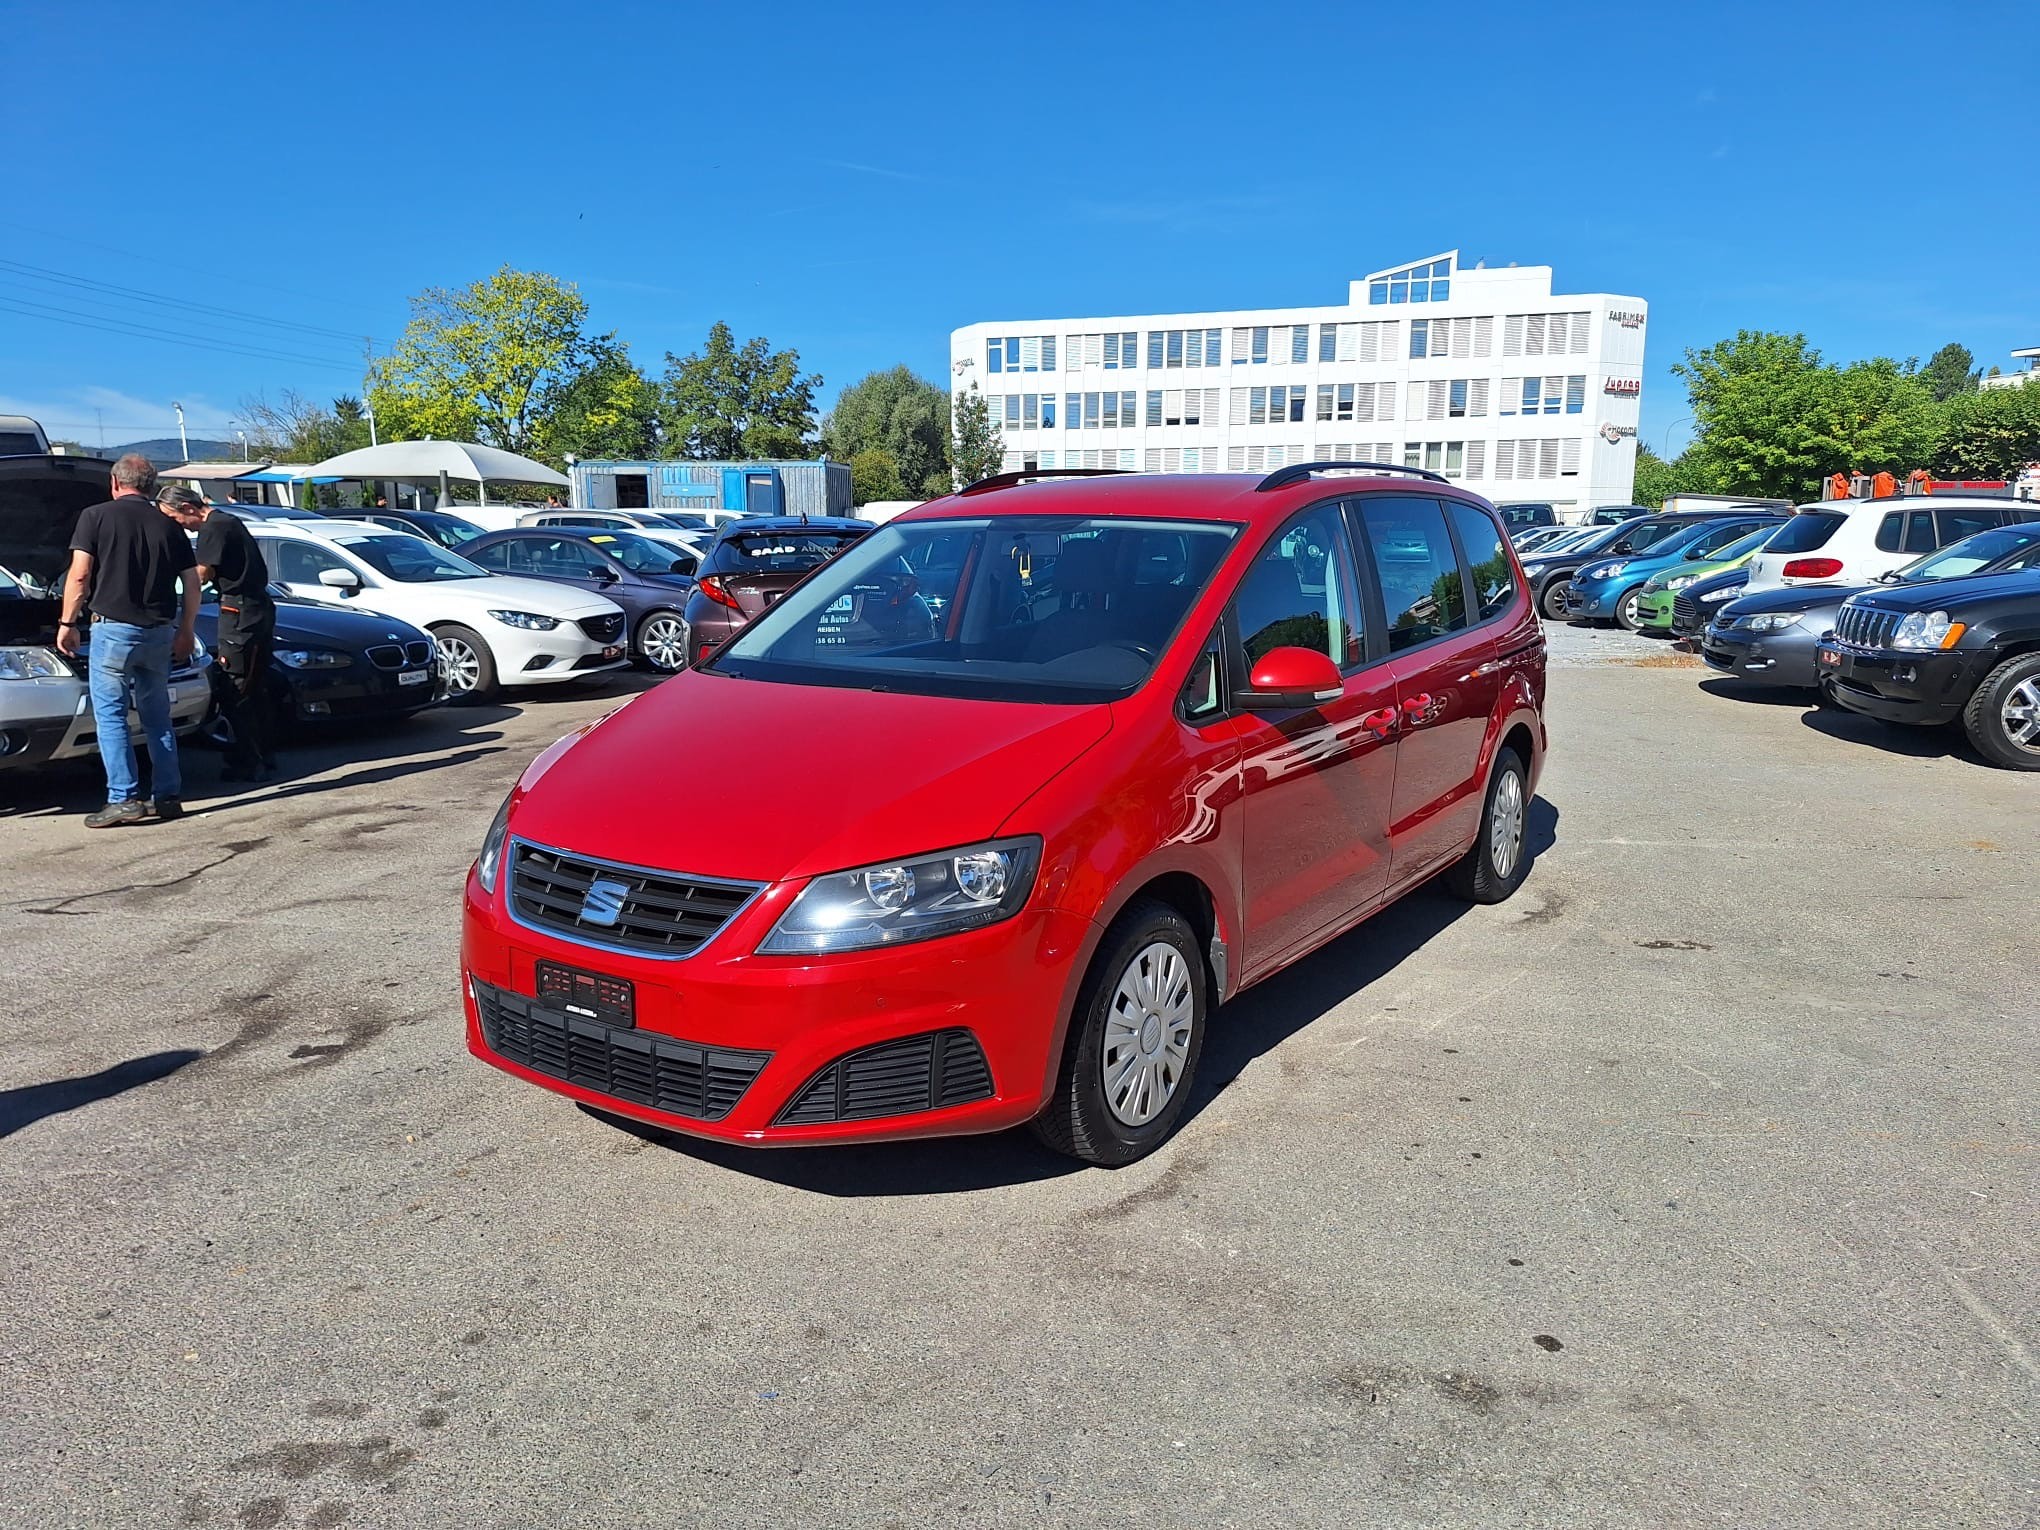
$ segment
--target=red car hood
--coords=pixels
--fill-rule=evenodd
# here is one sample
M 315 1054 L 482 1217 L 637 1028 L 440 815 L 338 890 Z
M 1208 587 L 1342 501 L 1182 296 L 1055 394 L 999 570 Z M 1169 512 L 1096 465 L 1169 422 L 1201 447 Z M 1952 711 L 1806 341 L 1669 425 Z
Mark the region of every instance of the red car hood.
M 740 680 L 686 671 L 668 679 L 529 771 L 509 828 L 514 835 L 591 857 L 709 876 L 765 881 L 817 874 L 990 838 L 1016 807 L 1110 731 L 1110 708 L 1104 704 L 1069 706 L 963 700 Z

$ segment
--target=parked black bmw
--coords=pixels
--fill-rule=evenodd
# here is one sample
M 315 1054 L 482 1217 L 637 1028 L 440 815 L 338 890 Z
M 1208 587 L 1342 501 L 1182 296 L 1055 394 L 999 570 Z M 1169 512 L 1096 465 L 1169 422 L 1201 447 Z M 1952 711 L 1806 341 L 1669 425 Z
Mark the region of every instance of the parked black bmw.
M 1818 647 L 1822 694 L 1841 706 L 1885 721 L 1918 725 L 1960 722 L 1981 754 L 2001 767 L 2040 771 L 2040 568 L 1976 575 L 1905 588 L 1864 590 L 1843 601 L 1833 631 Z
M 1820 639 L 1833 628 L 1843 603 L 1865 588 L 1902 587 L 1976 575 L 2040 567 L 2040 523 L 2021 523 L 1977 532 L 1882 576 L 1873 586 L 1795 586 L 1744 596 L 1718 612 L 1702 639 L 1702 658 L 1716 671 L 1761 684 L 1812 689 L 1820 683 L 1817 661 Z
M 421 710 L 444 698 L 435 641 L 424 631 L 388 616 L 301 600 L 271 584 L 277 614 L 269 692 L 275 703 L 278 723 L 314 723 L 342 719 L 396 718 Z M 198 633 L 209 652 L 214 649 L 219 608 L 209 603 L 199 610 Z M 222 743 L 217 715 L 207 723 L 207 731 Z

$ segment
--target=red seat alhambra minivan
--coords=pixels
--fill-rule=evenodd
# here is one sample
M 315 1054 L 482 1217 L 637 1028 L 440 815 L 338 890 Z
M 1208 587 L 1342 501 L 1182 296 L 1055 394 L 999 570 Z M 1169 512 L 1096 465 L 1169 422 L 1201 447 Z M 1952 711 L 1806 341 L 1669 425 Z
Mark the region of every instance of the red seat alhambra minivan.
M 679 1131 L 765 1147 L 992 1131 L 1028 1122 L 1055 1148 L 1099 1164 L 1129 1163 L 1164 1141 L 1182 1117 L 1214 1009 L 1439 873 L 1478 902 L 1506 898 L 1525 874 L 1524 823 L 1543 757 L 1544 640 L 1495 509 L 1435 474 L 1371 464 L 1304 464 L 1259 477 L 1044 473 L 995 477 L 890 522 L 786 592 L 712 658 L 544 751 L 497 814 L 465 889 L 464 958 L 468 1042 L 483 1060 L 579 1101 Z M 679 807 L 691 751 L 710 740 L 768 790 L 737 790 L 710 811 Z

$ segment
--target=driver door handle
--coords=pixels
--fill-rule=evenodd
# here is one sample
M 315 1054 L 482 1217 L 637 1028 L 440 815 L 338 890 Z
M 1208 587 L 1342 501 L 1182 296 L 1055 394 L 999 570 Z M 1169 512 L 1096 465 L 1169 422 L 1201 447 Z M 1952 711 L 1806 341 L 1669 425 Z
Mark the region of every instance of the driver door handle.
M 1376 738 L 1384 738 L 1396 728 L 1398 715 L 1393 707 L 1378 709 L 1365 715 L 1361 720 L 1363 726 L 1375 734 Z

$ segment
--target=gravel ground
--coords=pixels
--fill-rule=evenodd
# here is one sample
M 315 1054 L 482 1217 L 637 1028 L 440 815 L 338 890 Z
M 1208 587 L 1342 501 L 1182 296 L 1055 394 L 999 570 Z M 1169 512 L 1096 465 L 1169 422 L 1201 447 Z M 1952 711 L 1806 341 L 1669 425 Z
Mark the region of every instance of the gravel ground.
M 0 1409 L 6 1526 L 834 1526 L 1989 1527 L 2033 1525 L 2034 1303 L 2035 779 L 1984 769 L 1957 740 L 1730 694 L 1642 639 L 1554 628 L 1551 762 L 1533 826 L 1538 863 L 1514 901 L 1484 910 L 1421 893 L 1219 1013 L 1193 1117 L 1165 1151 L 1119 1173 L 1077 1169 L 1016 1136 L 836 1152 L 743 1153 L 630 1133 L 469 1059 L 455 1004 L 458 882 L 500 794 L 538 747 L 611 703 L 594 696 L 437 713 L 335 751 L 300 753 L 291 780 L 237 797 L 204 792 L 182 825 L 86 835 L 92 773 L 0 780 L 0 927 L 13 1001 L 0 1016 Z M 675 766 L 675 793 L 700 811 L 729 762 Z

